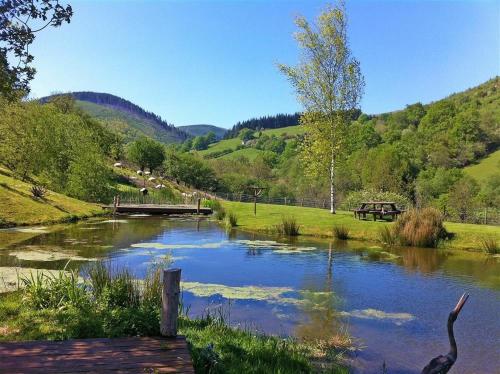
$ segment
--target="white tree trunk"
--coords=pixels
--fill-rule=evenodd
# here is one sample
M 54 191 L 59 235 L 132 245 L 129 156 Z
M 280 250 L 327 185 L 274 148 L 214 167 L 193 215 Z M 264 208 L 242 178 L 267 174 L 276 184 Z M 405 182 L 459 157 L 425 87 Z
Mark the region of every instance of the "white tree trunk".
M 335 188 L 334 184 L 335 176 L 335 159 L 333 155 L 332 156 L 330 166 L 330 212 L 335 215 Z

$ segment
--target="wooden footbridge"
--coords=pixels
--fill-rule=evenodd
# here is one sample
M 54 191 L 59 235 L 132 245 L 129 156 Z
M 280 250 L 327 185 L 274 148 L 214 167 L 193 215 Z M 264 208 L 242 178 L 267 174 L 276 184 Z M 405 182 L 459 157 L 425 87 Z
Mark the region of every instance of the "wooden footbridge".
M 178 204 L 162 204 L 140 203 L 127 203 L 123 204 L 119 196 L 115 196 L 114 200 L 112 205 L 102 205 L 103 210 L 104 209 L 112 210 L 113 214 L 118 213 L 126 213 L 130 214 L 135 213 L 168 215 L 189 214 L 201 214 L 205 215 L 212 214 L 212 210 L 213 209 L 201 206 L 201 199 L 197 199 L 196 205 Z
M 212 214 L 212 208 L 200 207 L 196 205 L 178 205 L 156 204 L 121 204 L 116 206 L 112 205 L 103 205 L 102 208 L 110 210 L 117 213 L 130 213 L 159 214 L 169 215 L 186 214 L 201 214 L 205 215 Z
M 180 285 L 180 269 L 164 270 L 163 277 L 161 329 L 162 337 L 131 337 L 108 339 L 82 339 L 59 341 L 40 341 L 0 343 L 0 374 L 37 373 L 44 374 L 55 373 L 195 373 L 185 337 L 177 336 L 177 325 Z

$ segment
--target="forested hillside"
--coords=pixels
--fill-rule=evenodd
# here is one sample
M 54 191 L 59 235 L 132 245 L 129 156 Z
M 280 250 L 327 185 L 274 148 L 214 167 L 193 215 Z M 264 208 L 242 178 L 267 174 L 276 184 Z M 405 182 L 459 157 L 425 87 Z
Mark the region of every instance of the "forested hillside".
M 73 97 L 76 101 L 76 105 L 93 117 L 103 121 L 110 129 L 122 135 L 127 143 L 144 135 L 165 143 L 182 142 L 190 136 L 187 133 L 163 120 L 160 116 L 148 111 L 129 101 L 111 94 L 91 92 L 74 92 L 66 94 Z M 42 102 L 47 102 L 51 100 L 53 96 L 41 99 Z

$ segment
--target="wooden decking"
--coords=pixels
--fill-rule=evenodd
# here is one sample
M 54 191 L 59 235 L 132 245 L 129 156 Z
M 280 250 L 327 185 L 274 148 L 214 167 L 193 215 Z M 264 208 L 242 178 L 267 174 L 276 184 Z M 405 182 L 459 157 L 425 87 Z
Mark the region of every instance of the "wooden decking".
M 140 337 L 109 339 L 84 339 L 60 341 L 44 341 L 0 343 L 0 373 L 16 374 L 21 373 L 195 373 L 185 338 L 180 336 L 176 338 L 146 337 Z
M 196 213 L 207 215 L 212 213 L 212 208 L 200 207 L 198 212 L 198 209 L 196 205 L 168 205 L 146 204 L 121 204 L 116 207 L 116 213 L 136 213 L 159 214 L 198 214 Z M 103 208 L 113 210 L 115 206 L 111 205 L 104 205 Z

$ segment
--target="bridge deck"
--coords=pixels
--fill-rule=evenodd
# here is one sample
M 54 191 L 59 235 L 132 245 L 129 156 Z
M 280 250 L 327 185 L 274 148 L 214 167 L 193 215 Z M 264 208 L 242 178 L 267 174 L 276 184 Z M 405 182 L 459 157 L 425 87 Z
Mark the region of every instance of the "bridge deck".
M 0 343 L 0 373 L 90 373 L 195 373 L 185 337 L 170 338 L 152 337 L 132 337 L 130 338 L 104 339 L 84 339 L 60 341 L 43 341 Z
M 137 213 L 160 214 L 194 214 L 198 213 L 197 206 L 193 205 L 174 205 L 152 204 L 121 204 L 116 207 L 116 212 L 121 213 Z M 199 213 L 202 214 L 207 215 L 212 213 L 212 208 L 200 207 Z M 113 210 L 115 206 L 111 205 L 104 205 L 103 208 Z

